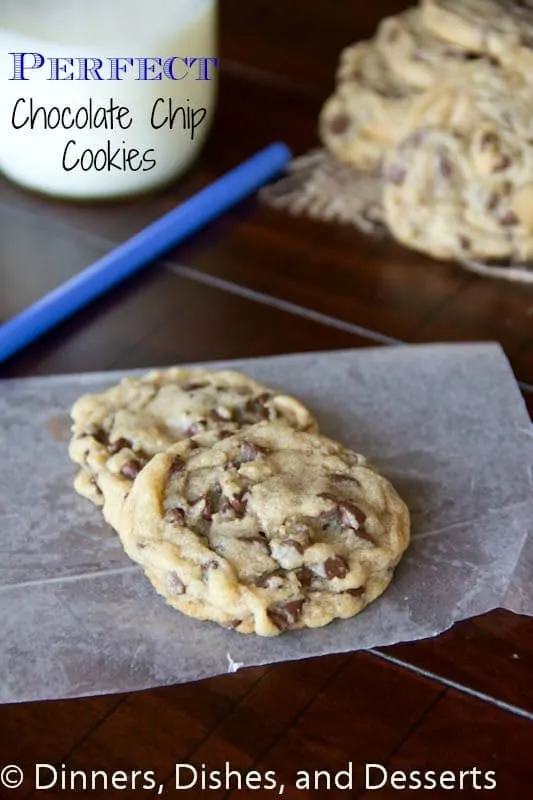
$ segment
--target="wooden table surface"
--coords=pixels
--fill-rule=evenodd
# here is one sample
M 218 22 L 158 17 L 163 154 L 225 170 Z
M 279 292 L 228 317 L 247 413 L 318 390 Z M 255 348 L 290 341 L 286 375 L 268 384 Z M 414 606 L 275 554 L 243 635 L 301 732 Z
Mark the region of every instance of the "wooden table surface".
M 397 797 L 403 793 L 391 787 L 365 793 L 361 773 L 366 762 L 383 764 L 390 770 L 495 770 L 498 787 L 487 794 L 504 799 L 531 797 L 533 782 L 533 620 L 497 611 L 462 623 L 435 639 L 377 650 L 254 669 L 196 683 L 125 695 L 0 707 L 0 763 L 20 765 L 27 773 L 21 788 L 10 792 L 0 787 L 0 797 L 35 797 L 32 774 L 35 762 L 65 764 L 71 769 L 154 769 L 172 797 L 174 763 L 186 762 L 217 769 L 228 760 L 236 770 L 275 770 L 286 786 L 285 798 L 302 796 L 293 784 L 297 770 L 341 770 L 351 761 L 355 770 L 353 790 L 332 790 L 331 797 Z M 392 244 L 371 240 L 347 228 L 286 217 L 249 200 L 168 255 L 164 262 L 122 286 L 0 367 L 0 377 L 128 368 L 212 359 L 432 341 L 499 340 L 509 357 L 529 406 L 533 409 L 533 288 L 474 276 L 451 264 L 434 262 Z M 371 3 L 315 1 L 224 0 L 221 18 L 221 91 L 215 130 L 199 162 L 188 175 L 163 193 L 115 204 L 78 206 L 37 197 L 0 181 L 0 321 L 7 318 L 226 170 L 274 139 L 283 139 L 298 153 L 316 145 L 316 114 L 331 87 L 339 49 L 372 32 L 379 18 L 408 4 L 384 0 Z M 268 792 L 210 790 L 209 798 L 262 796 Z M 460 792 L 435 790 L 431 797 L 446 797 Z M 150 792 L 120 792 L 121 796 L 150 796 Z M 198 787 L 182 794 L 191 798 L 201 795 Z M 486 792 L 466 790 L 462 796 L 482 796 Z M 71 796 L 56 789 L 45 796 Z

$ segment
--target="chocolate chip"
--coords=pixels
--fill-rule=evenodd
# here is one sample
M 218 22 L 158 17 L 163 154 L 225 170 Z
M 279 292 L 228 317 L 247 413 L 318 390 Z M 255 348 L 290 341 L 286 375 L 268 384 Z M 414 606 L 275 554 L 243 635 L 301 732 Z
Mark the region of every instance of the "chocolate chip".
M 213 420 L 218 421 L 224 421 L 226 422 L 232 419 L 232 410 L 224 408 L 221 413 L 221 411 L 215 408 L 210 411 L 210 416 Z
M 134 480 L 142 469 L 143 465 L 138 459 L 131 459 L 122 466 L 120 470 L 120 474 L 127 479 Z
M 267 611 L 268 616 L 275 626 L 281 631 L 286 630 L 292 625 L 296 623 L 301 615 L 303 604 L 303 599 L 297 599 L 272 608 Z
M 291 539 L 287 539 L 283 541 L 284 546 L 289 546 L 293 548 L 302 556 L 305 551 L 305 546 L 297 540 Z
M 166 515 L 166 519 L 170 522 L 180 523 L 185 520 L 185 512 L 182 508 L 176 507 L 167 511 Z
M 296 576 L 300 584 L 304 588 L 308 588 L 311 584 L 314 576 L 312 571 L 308 567 L 304 567 L 296 571 Z
M 343 558 L 339 556 L 331 556 L 324 563 L 324 570 L 326 578 L 330 579 L 337 578 L 341 579 L 345 577 L 349 570 L 348 566 Z
M 241 458 L 243 462 L 251 462 L 255 460 L 259 456 L 267 453 L 268 451 L 263 447 L 253 442 L 249 441 L 244 441 L 241 446 Z
M 488 131 L 484 134 L 481 139 L 481 149 L 485 151 L 488 147 L 497 145 L 499 141 L 498 136 L 493 132 Z
M 253 399 L 249 399 L 246 403 L 245 410 L 248 413 L 258 417 L 262 420 L 269 420 L 275 416 L 275 411 L 266 405 L 271 396 L 267 392 Z
M 460 245 L 463 250 L 468 251 L 471 249 L 471 245 L 472 245 L 471 239 L 463 235 L 459 235 L 459 241 Z
M 247 505 L 247 501 L 243 499 L 245 492 L 241 492 L 240 494 L 227 498 L 230 506 L 235 512 L 238 517 L 243 517 L 246 511 Z
M 328 126 L 331 133 L 335 135 L 341 135 L 346 133 L 350 126 L 351 122 L 350 118 L 347 114 L 339 113 L 329 121 Z
M 174 475 L 179 474 L 184 470 L 185 464 L 184 460 L 179 456 L 174 456 L 171 463 L 169 472 Z
M 276 578 L 281 578 L 281 570 L 278 569 L 271 572 L 266 573 L 260 576 L 253 581 L 254 585 L 259 588 L 270 588 L 271 581 Z
M 224 627 L 230 630 L 234 630 L 242 624 L 242 620 L 236 619 L 224 623 Z
M 232 436 L 232 431 L 230 431 L 225 429 L 218 432 L 218 438 L 221 440 L 229 437 Z
M 512 158 L 506 155 L 502 155 L 498 161 L 493 168 L 492 172 L 495 173 L 503 171 L 507 169 L 513 164 Z
M 519 224 L 519 219 L 516 214 L 512 211 L 508 211 L 504 216 L 500 218 L 500 222 L 502 226 L 511 227 L 509 226 L 514 226 Z
M 210 560 L 202 565 L 201 570 L 203 580 L 206 581 L 208 576 L 209 572 L 215 570 L 219 568 L 219 563 L 214 560 Z
M 132 449 L 132 443 L 128 440 L 122 437 L 109 444 L 108 451 L 110 455 L 114 455 L 124 449 Z
M 359 526 L 363 526 L 366 520 L 366 516 L 362 510 L 355 504 L 349 501 L 344 500 L 339 502 L 341 523 L 352 527 L 353 521 L 354 519 Z
M 363 525 L 366 520 L 366 516 L 362 510 L 357 505 L 350 501 L 335 496 L 335 495 L 328 492 L 324 492 L 317 495 L 322 498 L 330 501 L 336 505 L 338 509 L 339 520 L 341 524 L 353 528 L 354 522 L 359 526 Z
M 98 443 L 103 445 L 107 447 L 109 443 L 108 435 L 104 429 L 100 427 L 97 427 L 87 432 L 87 435 L 92 436 Z
M 167 588 L 170 594 L 177 596 L 184 594 L 186 591 L 185 585 L 178 575 L 175 571 L 170 571 L 167 575 L 166 582 Z
M 364 594 L 365 588 L 363 587 L 357 587 L 359 588 L 354 588 L 346 590 L 346 593 L 349 594 L 354 597 L 360 597 Z
M 212 497 L 209 493 L 205 498 L 205 503 L 204 508 L 202 512 L 202 518 L 206 521 L 210 522 L 212 519 L 214 511 L 214 506 Z
M 367 531 L 363 528 L 359 528 L 354 531 L 355 535 L 362 539 L 371 543 L 374 545 L 377 545 L 375 538 Z

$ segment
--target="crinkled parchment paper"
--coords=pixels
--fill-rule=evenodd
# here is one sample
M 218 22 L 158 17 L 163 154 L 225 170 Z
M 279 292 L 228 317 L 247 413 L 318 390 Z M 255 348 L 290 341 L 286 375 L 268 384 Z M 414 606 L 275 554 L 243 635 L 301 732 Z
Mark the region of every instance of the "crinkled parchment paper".
M 231 670 L 233 664 L 255 665 L 371 647 L 434 636 L 459 620 L 501 606 L 523 614 L 533 614 L 533 516 L 530 421 L 507 360 L 497 345 L 441 345 L 345 351 L 235 362 L 231 365 L 279 388 L 298 395 L 316 412 L 324 432 L 363 452 L 395 484 L 411 508 L 414 540 L 386 594 L 356 618 L 318 630 L 289 633 L 274 639 L 248 637 L 182 616 L 159 599 L 139 568 L 124 555 L 114 533 L 102 522 L 99 511 L 72 491 L 74 468 L 67 457 L 69 407 L 81 393 L 99 391 L 120 379 L 118 374 L 96 374 L 0 382 L 0 431 L 2 459 L 0 465 L 0 614 L 0 700 L 6 702 L 126 691 L 197 679 Z

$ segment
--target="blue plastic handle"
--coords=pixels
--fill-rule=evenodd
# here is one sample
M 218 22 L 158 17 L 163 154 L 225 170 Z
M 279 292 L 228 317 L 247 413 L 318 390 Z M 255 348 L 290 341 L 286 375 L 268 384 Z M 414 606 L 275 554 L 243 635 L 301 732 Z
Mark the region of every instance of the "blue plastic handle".
M 291 158 L 291 151 L 284 143 L 274 143 L 259 152 L 214 182 L 81 272 L 2 325 L 0 329 L 0 363 L 130 276 L 139 271 L 263 185 L 286 167 Z

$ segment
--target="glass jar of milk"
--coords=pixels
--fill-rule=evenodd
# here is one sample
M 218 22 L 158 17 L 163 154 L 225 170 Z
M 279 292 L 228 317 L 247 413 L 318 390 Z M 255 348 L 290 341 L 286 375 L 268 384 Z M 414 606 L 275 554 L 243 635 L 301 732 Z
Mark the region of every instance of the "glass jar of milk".
M 25 187 L 52 195 L 79 199 L 110 198 L 146 191 L 171 181 L 186 169 L 197 156 L 211 126 L 217 91 L 217 0 L 25 0 L 0 0 L 0 78 L 1 84 L 0 171 Z

